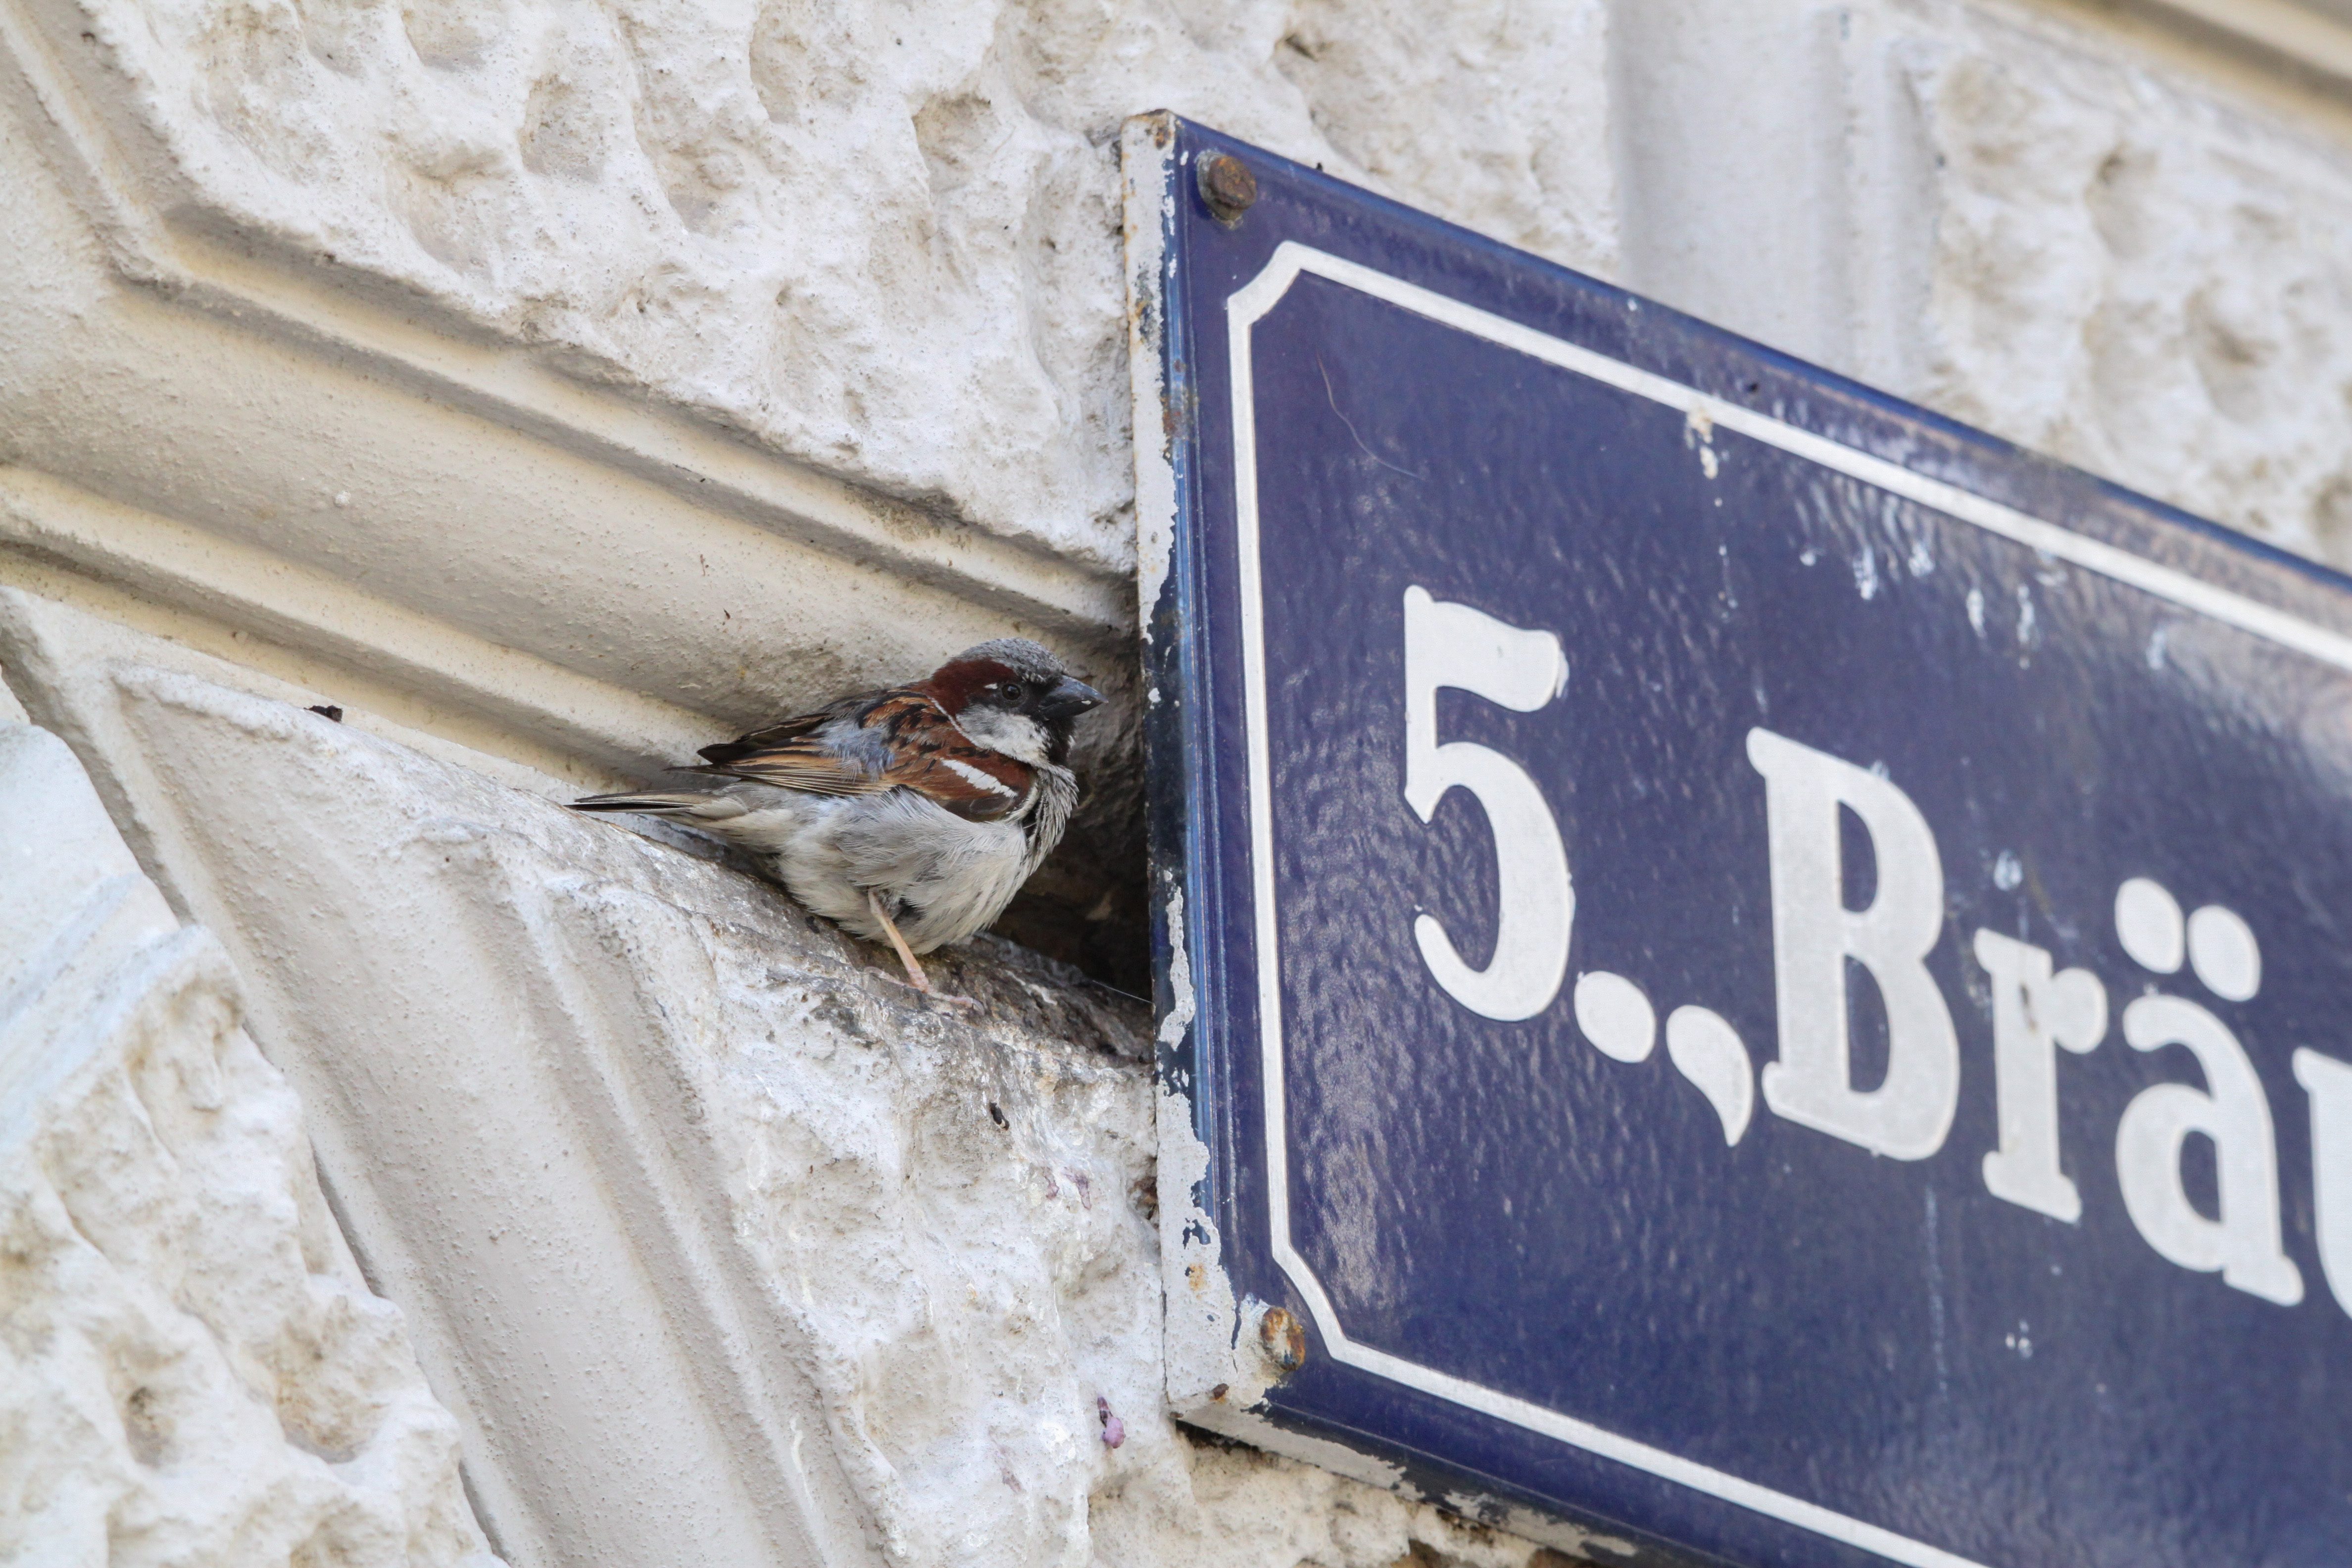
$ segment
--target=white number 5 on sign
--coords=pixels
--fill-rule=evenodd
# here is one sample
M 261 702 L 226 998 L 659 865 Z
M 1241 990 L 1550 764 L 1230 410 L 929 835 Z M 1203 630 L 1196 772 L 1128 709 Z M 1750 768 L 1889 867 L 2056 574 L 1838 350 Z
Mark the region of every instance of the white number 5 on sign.
M 1467 742 L 1438 742 L 1435 698 L 1440 688 L 1454 688 L 1517 712 L 1535 711 L 1564 690 L 1568 670 L 1558 636 L 1517 628 L 1465 604 L 1436 601 L 1417 584 L 1405 590 L 1405 800 L 1422 822 L 1430 823 L 1445 794 L 1457 786 L 1471 792 L 1488 818 L 1497 859 L 1498 903 L 1493 954 L 1485 969 L 1470 968 L 1439 922 L 1426 912 L 1417 917 L 1413 932 L 1425 963 L 1441 987 L 1464 1006 L 1488 1018 L 1513 1022 L 1533 1016 L 1549 1006 L 1565 977 L 1574 905 L 1569 864 L 1558 826 L 1537 784 L 1517 763 L 1489 747 Z

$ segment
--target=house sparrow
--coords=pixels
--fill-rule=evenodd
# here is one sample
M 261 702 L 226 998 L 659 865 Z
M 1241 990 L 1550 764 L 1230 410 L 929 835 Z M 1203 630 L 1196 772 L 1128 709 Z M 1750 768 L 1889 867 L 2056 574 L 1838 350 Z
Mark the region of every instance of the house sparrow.
M 916 957 L 990 925 L 1061 838 L 1079 793 L 1066 761 L 1075 720 L 1104 699 L 1064 669 L 1049 650 L 1025 638 L 998 638 L 967 649 L 920 682 L 845 698 L 824 709 L 700 750 L 703 765 L 677 770 L 730 781 L 707 793 L 634 793 L 592 796 L 572 803 L 581 811 L 644 813 L 684 824 L 750 850 L 802 904 L 865 939 L 890 943 L 917 989 L 936 994 Z

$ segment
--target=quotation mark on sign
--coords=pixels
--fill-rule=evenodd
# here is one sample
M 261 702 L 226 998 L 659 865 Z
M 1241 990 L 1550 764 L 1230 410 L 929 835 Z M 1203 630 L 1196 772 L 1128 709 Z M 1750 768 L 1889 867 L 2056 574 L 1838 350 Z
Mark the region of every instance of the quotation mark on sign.
M 1727 1145 L 1737 1145 L 1750 1122 L 1755 1104 L 1754 1069 L 1747 1048 L 1731 1025 L 1715 1012 L 1698 1005 L 1677 1006 L 1666 1020 L 1664 1033 L 1669 1060 L 1706 1098 L 1721 1121 Z M 1611 973 L 1597 971 L 1580 975 L 1573 993 L 1573 1009 L 1580 1029 L 1595 1047 L 1617 1061 L 1631 1063 L 1645 1060 L 1654 1050 L 1657 1034 L 1654 1008 L 1635 983 Z

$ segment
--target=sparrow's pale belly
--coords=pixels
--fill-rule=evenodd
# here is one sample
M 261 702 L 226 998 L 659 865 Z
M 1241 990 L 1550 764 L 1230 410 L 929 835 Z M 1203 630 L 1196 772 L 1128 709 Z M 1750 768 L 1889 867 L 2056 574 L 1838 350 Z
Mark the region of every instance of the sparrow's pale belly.
M 911 948 L 919 954 L 969 936 L 991 924 L 1018 889 L 1029 869 L 1027 837 L 1016 823 L 971 823 L 908 791 L 842 798 L 740 785 L 732 795 L 751 809 L 708 828 L 772 861 L 778 879 L 803 905 L 863 937 L 884 939 L 866 902 L 866 889 L 879 893 Z

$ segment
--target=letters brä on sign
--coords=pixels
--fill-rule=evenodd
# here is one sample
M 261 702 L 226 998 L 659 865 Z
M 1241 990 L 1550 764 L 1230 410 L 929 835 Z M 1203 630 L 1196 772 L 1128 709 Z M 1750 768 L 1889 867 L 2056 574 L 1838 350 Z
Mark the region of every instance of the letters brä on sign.
M 1950 1009 L 1923 960 L 1942 934 L 1944 878 L 1931 826 L 1891 779 L 1758 727 L 1747 734 L 1747 753 L 1765 783 L 1780 1058 L 1762 1068 L 1763 1103 L 1784 1118 L 1895 1159 L 1925 1160 L 1942 1149 L 1960 1100 L 1960 1056 Z M 1565 975 L 1574 901 L 1568 857 L 1538 786 L 1517 763 L 1484 746 L 1435 740 L 1435 689 L 1450 685 L 1523 712 L 1539 708 L 1567 685 L 1557 636 L 1507 625 L 1469 605 L 1435 601 L 1417 584 L 1404 594 L 1408 802 L 1426 822 L 1449 787 L 1468 790 L 1487 816 L 1502 891 L 1489 964 L 1472 970 L 1429 915 L 1415 931 L 1433 980 L 1464 1006 L 1492 1019 L 1528 1018 L 1549 1006 Z M 2242 1045 L 2212 1010 L 2188 997 L 2147 994 L 2124 1009 L 2122 1037 L 2138 1051 L 2181 1044 L 2194 1052 L 2207 1087 L 2166 1082 L 2145 1089 L 2124 1110 L 2113 1146 L 2117 1177 L 2132 1223 L 2162 1258 L 2286 1307 L 2303 1300 L 2301 1273 L 2282 1250 L 2276 1148 L 2268 1100 Z M 2107 1036 L 2107 988 L 2083 968 L 2053 973 L 2049 952 L 1986 929 L 1971 943 L 1991 989 L 2000 1146 L 1983 1156 L 1983 1184 L 1994 1196 L 2074 1223 L 2082 1201 L 2060 1162 L 2056 1050 L 2089 1053 Z M 2136 877 L 2118 887 L 2113 915 L 2124 948 L 2153 974 L 2189 969 L 2216 998 L 2247 1002 L 2260 985 L 2259 945 L 2244 920 L 2214 904 L 2187 917 L 2159 883 Z M 1578 978 L 1578 1020 L 1593 1044 L 1619 1061 L 1646 1058 L 1654 1011 L 1635 981 L 1597 971 Z M 2315 1168 L 2352 1171 L 2352 1066 L 2307 1048 L 2295 1053 L 2295 1076 L 2309 1090 Z M 1721 1085 L 1746 1073 L 1746 1050 L 1716 1015 L 1703 1014 L 1716 1046 L 1673 1058 L 1722 1113 L 1729 1143 L 1745 1129 L 1748 1097 Z M 1850 1059 L 1848 985 L 1857 974 L 1875 987 L 1886 1017 L 1887 1068 L 1877 1088 L 1857 1089 Z M 2341 1304 L 2352 1308 L 2352 1216 L 2333 1190 L 2318 1198 L 2320 1252 Z M 1876 870 L 1876 891 L 1863 910 L 1844 902 L 1840 817 L 1849 812 L 1862 825 Z M 2219 1167 L 2218 1214 L 2205 1215 L 2183 1187 L 2181 1158 L 2190 1134 L 2210 1139 Z
M 2352 584 L 1782 356 L 1186 126 L 1136 142 L 1140 411 L 1147 578 L 1163 1080 L 1179 1140 L 1161 1148 L 1171 1395 L 1186 1420 L 1404 1485 L 1570 1544 L 1605 1535 L 1629 1562 L 2121 1568 L 2340 1568 L 2352 1548 Z M 1256 200 L 1212 213 L 1192 171 L 1210 149 L 1249 164 Z M 1251 1350 L 1265 1322 L 1283 1322 L 1278 1362 Z

